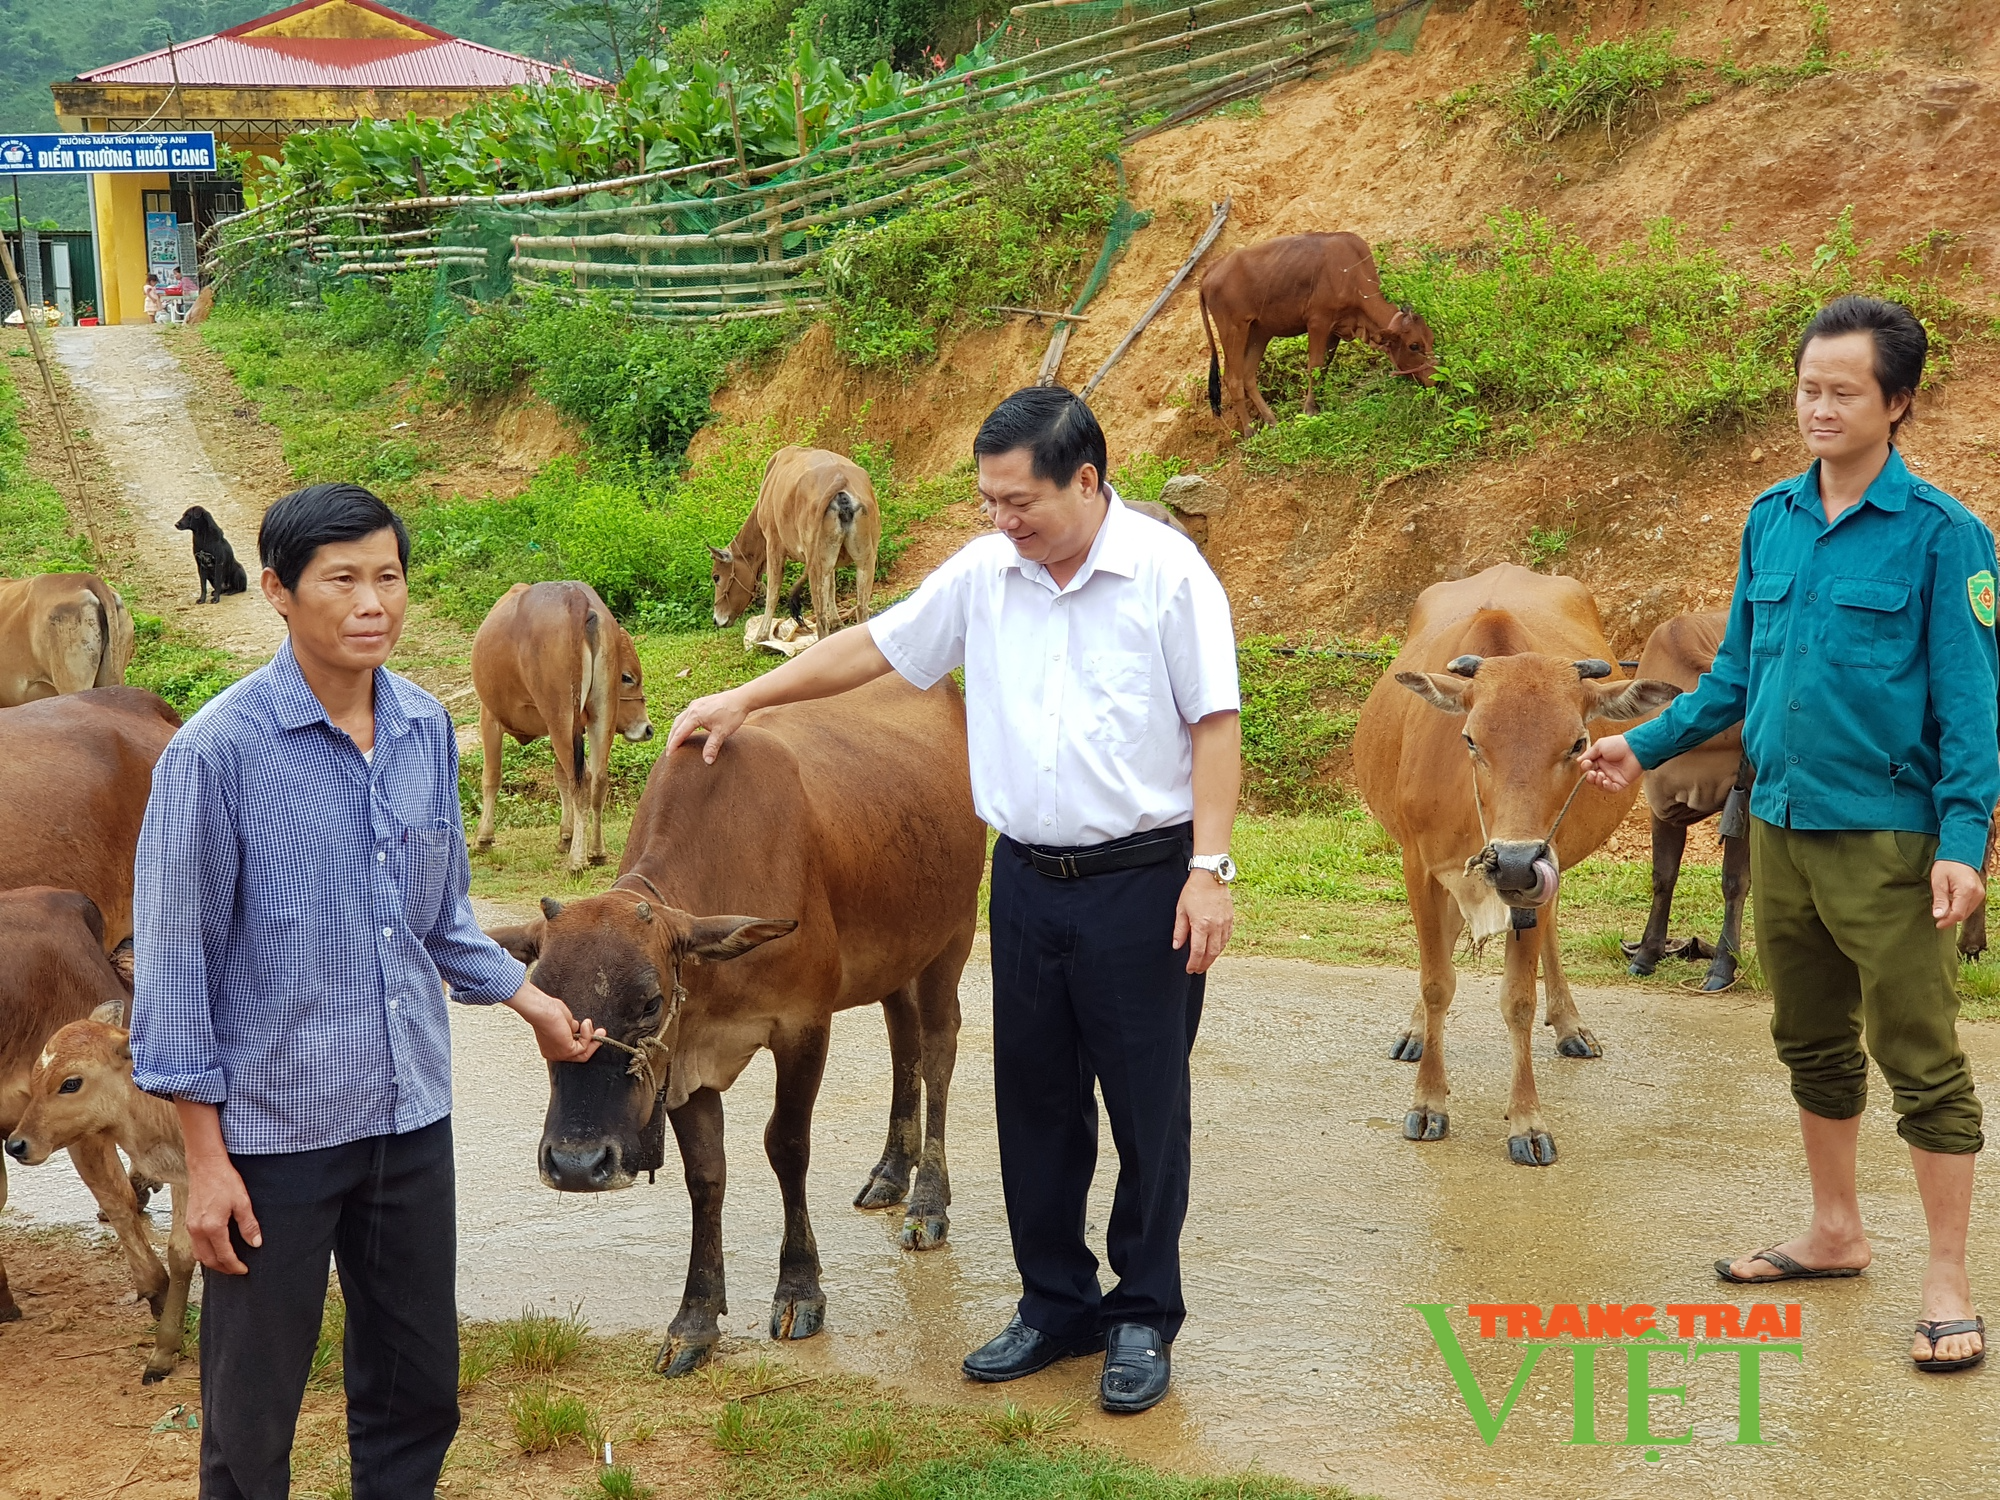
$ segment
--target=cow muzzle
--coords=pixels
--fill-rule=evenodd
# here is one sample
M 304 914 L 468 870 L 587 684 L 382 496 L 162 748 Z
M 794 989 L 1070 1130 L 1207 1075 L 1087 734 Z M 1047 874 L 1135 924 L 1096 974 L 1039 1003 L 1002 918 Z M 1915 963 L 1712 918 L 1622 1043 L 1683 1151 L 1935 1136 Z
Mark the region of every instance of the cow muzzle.
M 632 742 L 639 743 L 650 741 L 654 736 L 654 729 L 649 720 L 630 730 L 624 731 L 624 737 Z
M 540 1175 L 546 1185 L 562 1192 L 601 1192 L 627 1188 L 633 1184 L 636 1175 L 624 1165 L 624 1153 L 617 1142 L 608 1140 L 543 1142 L 540 1154 Z
M 1552 847 L 1545 841 L 1493 840 L 1468 865 L 1468 873 L 1483 873 L 1507 906 L 1518 909 L 1537 909 L 1553 898 L 1559 886 L 1560 872 Z

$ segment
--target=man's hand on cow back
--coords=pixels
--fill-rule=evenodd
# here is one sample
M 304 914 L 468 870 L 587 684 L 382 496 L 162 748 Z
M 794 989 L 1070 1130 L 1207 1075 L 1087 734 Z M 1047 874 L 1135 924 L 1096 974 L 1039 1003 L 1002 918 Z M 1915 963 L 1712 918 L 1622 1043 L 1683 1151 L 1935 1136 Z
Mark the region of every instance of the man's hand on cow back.
M 248 1248 L 262 1247 L 262 1235 L 245 1185 L 229 1156 L 222 1137 L 217 1106 L 176 1099 L 176 1110 L 181 1122 L 187 1174 L 187 1203 L 185 1222 L 196 1258 L 206 1271 L 228 1275 L 246 1275 L 248 1268 L 237 1252 L 231 1233 L 232 1221 Z
M 707 740 L 701 752 L 705 763 L 713 764 L 724 742 L 742 725 L 751 709 L 742 690 L 737 689 L 694 699 L 676 716 L 666 742 L 666 753 L 671 754 L 698 730 L 707 730 Z
M 586 1018 L 578 1021 L 562 999 L 541 990 L 530 981 L 524 981 L 521 990 L 505 1003 L 532 1027 L 541 1056 L 549 1062 L 584 1062 L 594 1055 L 605 1032 Z
M 1640 778 L 1643 768 L 1623 735 L 1611 735 L 1595 740 L 1578 758 L 1587 779 L 1594 785 L 1609 792 L 1620 792 Z
M 1967 864 L 1946 860 L 1934 860 L 1931 872 L 1934 920 L 1941 931 L 1964 922 L 1986 899 L 1986 882 L 1979 871 Z
M 1233 931 L 1233 900 L 1229 887 L 1207 870 L 1190 871 L 1177 906 L 1173 942 L 1174 950 L 1188 947 L 1187 973 L 1204 975 L 1222 953 Z

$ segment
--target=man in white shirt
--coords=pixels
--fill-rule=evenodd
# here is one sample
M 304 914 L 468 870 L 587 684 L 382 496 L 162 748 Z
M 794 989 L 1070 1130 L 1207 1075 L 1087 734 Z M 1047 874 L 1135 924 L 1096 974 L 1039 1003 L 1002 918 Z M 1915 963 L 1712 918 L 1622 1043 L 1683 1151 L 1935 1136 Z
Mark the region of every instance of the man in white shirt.
M 754 709 L 844 692 L 895 670 L 920 688 L 964 667 L 972 786 L 978 811 L 998 832 L 990 905 L 996 1109 L 1004 1194 L 1023 1294 L 1009 1327 L 963 1363 L 973 1380 L 1011 1381 L 1069 1356 L 1107 1350 L 1100 1392 L 1107 1411 L 1138 1412 L 1157 1404 L 1169 1388 L 1169 1348 L 1184 1318 L 1178 1243 L 1187 1205 L 1191 1147 L 1189 1060 L 1209 970 L 1233 927 L 1228 849 L 1240 783 L 1238 674 L 1229 608 L 1221 587 L 1189 539 L 1123 506 L 1105 479 L 1106 440 L 1085 402 L 1059 387 L 1017 391 L 989 416 L 974 441 L 980 488 L 996 526 L 929 575 L 914 595 L 858 629 L 840 631 L 751 684 L 692 702 L 674 722 L 668 752 L 705 727 L 707 762 Z M 1104 1294 L 1083 1231 L 1099 1121 L 1093 1087 L 1101 1089 L 1121 1162 L 1106 1242 L 1117 1285 Z

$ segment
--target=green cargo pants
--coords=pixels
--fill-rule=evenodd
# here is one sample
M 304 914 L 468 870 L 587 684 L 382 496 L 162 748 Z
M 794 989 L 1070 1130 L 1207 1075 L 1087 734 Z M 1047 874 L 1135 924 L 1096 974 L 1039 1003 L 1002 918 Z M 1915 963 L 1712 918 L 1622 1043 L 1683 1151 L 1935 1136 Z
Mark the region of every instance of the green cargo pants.
M 1958 1007 L 1954 934 L 1935 928 L 1929 879 L 1937 838 L 1897 831 L 1810 831 L 1785 828 L 1752 819 L 1751 854 L 1758 957 L 1774 998 L 1772 1032 L 1779 1057 L 1791 1071 L 1793 1096 L 1805 1111 L 1830 1119 L 1853 1118 L 1866 1106 L 1867 1064 L 1862 1039 L 1891 1087 L 1899 1134 L 1912 1145 L 1935 1153 L 1976 1153 L 1983 1145 L 1981 1106 L 1955 1028 Z

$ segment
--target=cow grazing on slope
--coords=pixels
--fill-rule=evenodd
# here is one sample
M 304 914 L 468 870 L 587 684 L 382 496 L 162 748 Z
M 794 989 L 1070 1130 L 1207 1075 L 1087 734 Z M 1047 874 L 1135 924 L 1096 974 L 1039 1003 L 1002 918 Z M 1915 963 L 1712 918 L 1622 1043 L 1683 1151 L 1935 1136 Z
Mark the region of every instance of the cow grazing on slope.
M 91 688 L 121 685 L 136 646 L 131 613 L 119 594 L 94 573 L 63 573 L 0 581 L 0 708 Z
M 172 1102 L 146 1094 L 134 1085 L 128 1033 L 109 1020 L 95 1018 L 67 1023 L 50 1038 L 29 1076 L 26 1107 L 6 1140 L 6 1153 L 25 1166 L 39 1165 L 57 1150 L 69 1148 L 73 1157 L 80 1142 L 109 1139 L 125 1152 L 135 1171 L 173 1187 L 165 1298 L 156 1304 L 155 1347 L 143 1371 L 143 1384 L 155 1383 L 172 1373 L 180 1353 L 194 1258 L 185 1219 L 187 1184 L 184 1148 L 178 1117 Z M 145 1258 L 149 1280 L 157 1268 L 144 1218 L 135 1211 L 113 1222 L 135 1267 Z
M 70 694 L 0 711 L 0 848 L 0 890 L 38 884 L 82 891 L 99 910 L 107 948 L 115 949 L 132 937 L 132 891 L 136 845 L 150 791 L 152 768 L 181 721 L 172 708 L 149 691 L 113 686 Z
M 1565 1057 L 1597 1057 L 1602 1051 L 1581 1020 L 1562 969 L 1558 944 L 1559 874 L 1598 848 L 1624 817 L 1638 790 L 1612 795 L 1582 784 L 1577 759 L 1591 739 L 1593 723 L 1620 728 L 1655 711 L 1680 690 L 1659 680 L 1614 681 L 1596 605 L 1581 583 L 1504 563 L 1469 579 L 1432 585 L 1415 602 L 1405 644 L 1364 705 L 1353 742 L 1356 777 L 1367 805 L 1402 849 L 1405 884 L 1419 940 L 1421 995 L 1409 1024 L 1392 1047 L 1392 1057 L 1419 1062 L 1414 1101 L 1404 1124 L 1407 1139 L 1436 1140 L 1448 1133 L 1442 1025 L 1454 994 L 1453 946 L 1468 924 L 1476 943 L 1506 931 L 1501 1001 L 1513 1048 L 1509 1156 L 1518 1165 L 1548 1165 L 1557 1155 L 1537 1094 L 1530 1047 L 1538 965 L 1547 996 L 1546 1018 Z
M 547 899 L 540 920 L 493 934 L 534 969 L 536 984 L 584 1009 L 613 1039 L 587 1063 L 550 1065 L 551 1100 L 538 1158 L 543 1181 L 566 1192 L 623 1188 L 663 1164 L 665 1123 L 673 1124 L 695 1217 L 685 1296 L 655 1366 L 671 1376 L 695 1369 L 717 1344 L 726 1303 L 720 1221 L 725 1173 L 722 1096 L 761 1047 L 776 1058 L 776 1104 L 764 1140 L 783 1195 L 784 1230 L 770 1324 L 773 1337 L 806 1338 L 821 1328 L 826 1310 L 805 1196 L 811 1124 L 835 1011 L 880 1002 L 888 1022 L 893 1082 L 887 1145 L 855 1205 L 883 1209 L 909 1198 L 902 1243 L 925 1250 L 946 1238 L 950 1197 L 943 1131 L 959 1026 L 958 980 L 973 942 L 986 836 L 971 800 L 963 701 L 949 682 L 922 694 L 893 676 L 847 695 L 754 713 L 713 766 L 701 761 L 701 737 L 655 762 L 612 892 L 563 904 Z
M 572 872 L 606 861 L 602 821 L 613 732 L 637 742 L 651 739 L 653 731 L 646 710 L 641 667 L 631 638 L 588 584 L 571 581 L 516 585 L 494 605 L 474 637 L 471 660 L 473 683 L 479 701 L 482 748 L 482 810 L 477 832 L 478 848 L 492 846 L 505 734 L 524 744 L 545 735 L 551 740 L 561 806 L 559 838 Z
M 1705 743 L 1650 770 L 1643 781 L 1652 828 L 1652 905 L 1641 941 L 1624 945 L 1634 975 L 1651 975 L 1663 955 L 1712 960 L 1701 987 L 1709 992 L 1726 989 L 1737 979 L 1743 910 L 1749 889 L 1748 800 L 1754 774 L 1744 755 L 1740 722 Z M 1666 940 L 1672 904 L 1690 827 L 1722 812 L 1724 918 L 1716 945 L 1710 951 L 1695 937 L 1674 945 Z M 1639 658 L 1638 676 L 1668 682 L 1690 692 L 1712 664 L 1723 637 L 1728 613 L 1718 611 L 1680 615 L 1654 628 Z
M 1209 402 L 1215 416 L 1228 412 L 1232 428 L 1247 435 L 1256 417 L 1274 425 L 1277 419 L 1260 391 L 1258 378 L 1265 349 L 1273 339 L 1306 335 L 1308 342 L 1304 412 L 1316 412 L 1315 377 L 1344 339 L 1365 341 L 1386 352 L 1397 371 L 1428 383 L 1436 369 L 1431 328 L 1412 309 L 1391 303 L 1382 293 L 1379 272 L 1368 245 L 1358 235 L 1343 232 L 1296 234 L 1237 249 L 1219 260 L 1203 275 L 1199 299 L 1210 351 Z
M 94 903 L 76 891 L 42 887 L 0 891 L 0 951 L 7 959 L 0 967 L 0 1136 L 11 1136 L 28 1106 L 31 1075 L 50 1037 L 66 1025 L 95 1016 L 121 1018 L 128 993 L 104 952 L 105 927 Z M 139 1204 L 111 1136 L 95 1130 L 67 1143 L 72 1163 L 120 1239 L 138 1292 L 147 1298 L 156 1317 L 164 1316 L 171 1280 L 153 1252 Z M 21 1316 L 0 1266 L 0 1324 Z M 6 1201 L 5 1161 L 0 1159 L 0 1209 Z
M 766 576 L 764 616 L 752 633 L 753 640 L 769 639 L 776 618 L 787 561 L 802 561 L 820 635 L 832 634 L 841 624 L 835 593 L 836 570 L 843 553 L 855 567 L 857 622 L 868 620 L 881 525 L 879 507 L 867 472 L 851 460 L 825 450 L 786 445 L 769 459 L 755 507 L 727 548 L 711 548 L 715 623 L 724 627 L 740 616 L 753 600 L 759 574 Z

